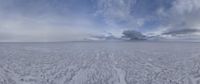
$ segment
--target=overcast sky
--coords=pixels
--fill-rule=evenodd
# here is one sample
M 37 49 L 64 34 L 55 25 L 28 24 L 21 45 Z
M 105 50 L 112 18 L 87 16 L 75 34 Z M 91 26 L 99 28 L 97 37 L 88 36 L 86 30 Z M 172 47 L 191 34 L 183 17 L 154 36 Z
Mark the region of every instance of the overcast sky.
M 122 31 L 127 30 L 136 30 L 146 34 L 166 36 L 166 37 L 182 39 L 182 38 L 191 40 L 194 36 L 196 39 L 200 38 L 200 4 L 200 0 L 0 0 L 0 42 L 15 41 L 55 41 L 67 41 L 82 40 L 89 37 L 90 35 L 99 34 L 112 33 L 113 35 L 120 36 Z

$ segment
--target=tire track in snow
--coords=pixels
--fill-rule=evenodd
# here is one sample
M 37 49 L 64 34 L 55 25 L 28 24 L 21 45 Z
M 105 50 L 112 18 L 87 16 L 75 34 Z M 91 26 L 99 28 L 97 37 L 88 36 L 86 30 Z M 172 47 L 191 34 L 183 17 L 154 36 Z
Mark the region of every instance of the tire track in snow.
M 116 66 L 118 63 L 115 59 L 114 54 L 112 52 L 109 56 L 110 61 L 112 61 L 112 66 L 115 71 L 116 71 L 119 78 L 119 84 L 127 84 L 125 79 L 126 75 L 126 72 L 125 71 L 121 69 L 116 67 Z

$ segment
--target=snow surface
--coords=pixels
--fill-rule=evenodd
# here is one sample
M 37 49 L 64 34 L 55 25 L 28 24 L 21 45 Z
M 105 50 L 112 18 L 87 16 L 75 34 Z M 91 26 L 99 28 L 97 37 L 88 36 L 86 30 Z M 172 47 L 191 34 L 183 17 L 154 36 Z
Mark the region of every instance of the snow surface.
M 67 43 L 0 43 L 0 84 L 200 84 L 200 43 L 192 43 L 158 42 L 95 42 L 71 42 Z

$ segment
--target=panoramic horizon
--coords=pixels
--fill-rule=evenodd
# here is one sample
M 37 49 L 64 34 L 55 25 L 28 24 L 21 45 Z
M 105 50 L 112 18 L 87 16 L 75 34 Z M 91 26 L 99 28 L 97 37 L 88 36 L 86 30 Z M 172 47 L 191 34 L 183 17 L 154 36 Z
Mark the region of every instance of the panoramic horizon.
M 200 41 L 200 1 L 198 0 L 139 0 L 76 0 L 0 0 L 0 37 L 0 42 L 43 42 L 66 41 L 73 41 L 96 40 L 124 40 L 124 31 L 130 31 L 137 32 L 146 37 L 148 37 L 144 39 L 163 40 L 182 40 L 191 41 L 195 40 Z M 129 40 L 133 40 L 131 37 Z
M 0 0 L 0 84 L 200 84 L 200 0 Z

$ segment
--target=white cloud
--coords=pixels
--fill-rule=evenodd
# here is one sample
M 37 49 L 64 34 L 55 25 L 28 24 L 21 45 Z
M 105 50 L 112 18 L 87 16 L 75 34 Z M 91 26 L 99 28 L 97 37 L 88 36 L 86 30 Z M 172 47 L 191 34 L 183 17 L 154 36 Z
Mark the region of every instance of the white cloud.
M 173 6 L 170 11 L 172 15 L 172 18 L 175 18 L 171 20 L 175 20 L 176 22 L 175 24 L 179 23 L 179 25 L 187 27 L 187 26 L 190 27 L 196 27 L 197 24 L 199 24 L 200 18 L 200 1 L 198 0 L 176 0 L 173 5 Z
M 116 26 L 125 27 L 127 28 L 131 26 L 133 28 L 137 28 L 135 27 L 140 26 L 144 23 L 140 20 L 138 22 L 138 19 L 134 18 L 134 16 L 130 13 L 133 12 L 133 7 L 137 2 L 137 0 L 99 0 L 97 1 L 98 5 L 97 6 L 97 10 L 96 14 L 99 15 L 103 16 L 107 24 L 112 26 Z M 126 24 L 127 25 L 123 26 L 119 24 L 123 24 L 123 21 Z
M 162 8 L 160 8 L 157 12 L 157 13 L 161 18 L 163 22 L 162 21 L 163 25 L 159 28 L 163 28 L 164 25 L 167 31 L 181 30 L 182 28 L 183 30 L 188 29 L 200 29 L 200 1 L 198 0 L 176 0 L 172 2 L 172 6 L 169 10 L 165 10 Z
M 177 0 L 172 4 L 174 5 L 173 8 L 174 12 L 177 12 L 179 14 L 183 14 L 190 13 L 195 11 L 199 11 L 200 7 L 200 1 L 198 0 Z
M 82 40 L 90 35 L 87 34 L 91 33 L 95 33 L 99 30 L 93 30 L 96 26 L 91 20 L 84 18 L 68 17 L 70 18 L 66 20 L 65 18 L 55 17 L 47 16 L 49 17 L 42 17 L 38 18 L 19 16 L 13 16 L 14 18 L 1 19 L 0 22 L 0 35 L 1 33 L 0 41 L 40 41 L 44 42 L 53 41 L 63 41 Z

